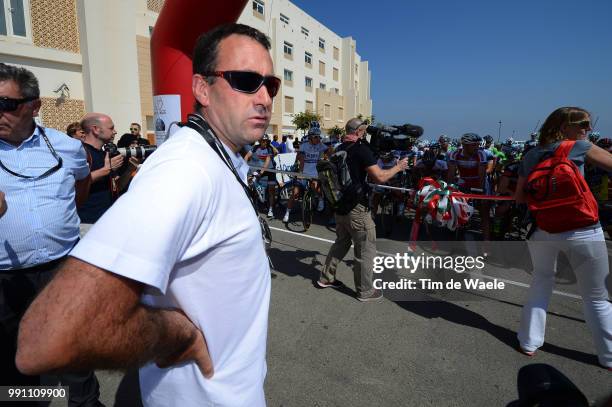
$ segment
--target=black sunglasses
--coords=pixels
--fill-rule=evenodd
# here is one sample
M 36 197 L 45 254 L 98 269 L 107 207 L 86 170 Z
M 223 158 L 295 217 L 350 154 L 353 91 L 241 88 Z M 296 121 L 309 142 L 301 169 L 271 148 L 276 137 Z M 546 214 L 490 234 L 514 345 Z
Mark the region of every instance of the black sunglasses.
M 569 122 L 570 125 L 575 125 L 582 129 L 586 129 L 590 128 L 591 124 L 590 120 L 581 120 L 583 121 L 573 122 Z
M 20 104 L 26 103 L 38 99 L 38 97 L 33 97 L 17 99 L 6 97 L 0 97 L 0 112 L 11 112 L 16 110 Z
M 137 131 L 140 129 L 136 128 L 130 128 L 130 131 Z
M 257 92 L 263 84 L 265 86 L 271 98 L 275 97 L 280 87 L 281 81 L 279 78 L 272 75 L 263 76 L 255 72 L 245 71 L 215 71 L 201 74 L 204 76 L 212 76 L 221 77 L 228 81 L 228 82 L 233 89 L 240 92 L 252 94 Z

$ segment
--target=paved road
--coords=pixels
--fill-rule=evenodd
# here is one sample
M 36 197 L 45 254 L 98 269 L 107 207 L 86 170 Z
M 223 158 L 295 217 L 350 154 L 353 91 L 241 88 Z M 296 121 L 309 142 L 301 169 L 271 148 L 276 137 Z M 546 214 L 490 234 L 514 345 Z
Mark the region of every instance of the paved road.
M 503 278 L 508 282 L 502 291 L 457 292 L 454 296 L 438 290 L 420 291 L 420 301 L 393 301 L 386 299 L 379 303 L 364 304 L 355 300 L 350 266 L 352 255 L 340 266 L 338 277 L 348 285 L 343 291 L 315 289 L 313 283 L 334 237 L 334 232 L 320 225 L 313 225 L 306 235 L 299 233 L 300 223 L 287 226 L 274 220 L 271 224 L 274 238 L 271 255 L 275 268 L 273 272 L 266 391 L 268 406 L 504 406 L 518 398 L 517 375 L 520 368 L 531 363 L 547 363 L 562 371 L 582 390 L 592 404 L 612 395 L 612 374 L 598 366 L 592 342 L 584 321 L 571 274 L 561 274 L 558 294 L 553 295 L 548 321 L 546 343 L 532 359 L 516 351 L 516 332 L 529 281 L 527 253 L 517 256 L 493 246 L 488 248 L 492 253 L 484 274 Z M 137 406 L 137 379 L 134 373 L 98 372 L 102 387 L 102 400 L 106 405 Z M 402 225 L 395 231 L 394 240 L 379 239 L 378 250 L 388 254 L 403 253 L 406 249 L 407 225 Z M 395 278 L 412 276 L 400 270 Z

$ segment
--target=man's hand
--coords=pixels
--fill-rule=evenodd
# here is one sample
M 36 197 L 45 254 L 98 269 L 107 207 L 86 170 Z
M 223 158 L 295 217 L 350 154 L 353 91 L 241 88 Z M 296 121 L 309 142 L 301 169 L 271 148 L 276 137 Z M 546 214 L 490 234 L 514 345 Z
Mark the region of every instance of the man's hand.
M 106 271 L 77 259 L 69 258 L 50 282 L 29 307 L 20 323 L 16 364 L 21 373 L 32 375 L 55 372 L 101 369 L 118 369 L 141 366 L 150 361 L 166 367 L 194 360 L 205 377 L 212 377 L 213 367 L 203 334 L 182 312 L 175 309 L 154 308 L 141 304 L 140 300 L 144 286 L 138 282 Z
M 109 172 L 118 170 L 123 164 L 124 160 L 124 157 L 120 154 L 116 156 L 109 159 L 109 155 L 110 154 L 106 153 L 105 160 L 105 167 Z
M 400 171 L 402 171 L 408 168 L 408 160 L 410 160 L 406 157 L 398 161 L 397 165 L 398 169 L 398 173 Z
M 2 217 L 5 213 L 7 209 L 7 205 L 6 203 L 5 196 L 4 192 L 0 191 L 0 217 Z
M 197 364 L 202 374 L 209 379 L 213 376 L 214 370 L 211 358 L 208 349 L 206 341 L 202 333 L 187 317 L 183 312 L 177 310 L 173 311 L 168 311 L 168 317 L 172 319 L 180 327 L 177 329 L 183 329 L 190 333 L 193 339 L 191 345 L 182 352 L 166 355 L 155 360 L 157 367 L 164 368 L 183 363 L 193 361 Z

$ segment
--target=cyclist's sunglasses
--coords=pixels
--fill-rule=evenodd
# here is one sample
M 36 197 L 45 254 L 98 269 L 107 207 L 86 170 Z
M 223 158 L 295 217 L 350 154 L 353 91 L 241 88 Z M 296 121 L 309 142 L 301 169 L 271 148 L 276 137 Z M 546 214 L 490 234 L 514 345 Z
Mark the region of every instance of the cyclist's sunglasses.
M 11 112 L 16 110 L 20 104 L 26 103 L 38 99 L 37 97 L 31 97 L 27 98 L 17 99 L 6 97 L 0 97 L 0 112 Z
M 569 124 L 578 126 L 578 127 L 582 129 L 586 129 L 590 128 L 591 124 L 590 120 L 581 120 L 583 121 L 573 122 L 569 122 Z
M 281 81 L 279 78 L 272 75 L 267 76 L 263 76 L 255 72 L 245 71 L 216 71 L 212 72 L 206 72 L 201 75 L 206 76 L 213 76 L 225 78 L 233 89 L 240 92 L 252 94 L 257 92 L 263 84 L 265 86 L 271 98 L 275 97 L 280 87 Z

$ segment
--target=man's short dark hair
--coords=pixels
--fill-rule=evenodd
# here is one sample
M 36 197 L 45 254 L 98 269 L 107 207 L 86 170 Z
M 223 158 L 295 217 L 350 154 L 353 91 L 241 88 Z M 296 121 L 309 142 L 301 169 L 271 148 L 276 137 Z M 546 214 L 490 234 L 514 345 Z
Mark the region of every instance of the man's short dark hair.
M 37 79 L 33 73 L 27 69 L 6 64 L 0 62 L 0 82 L 12 80 L 19 86 L 20 92 L 23 98 L 39 98 L 40 96 L 39 84 Z
M 270 42 L 267 36 L 260 31 L 252 27 L 243 24 L 231 23 L 218 26 L 210 31 L 203 34 L 197 39 L 193 53 L 192 66 L 193 74 L 201 74 L 205 72 L 216 71 L 219 43 L 224 39 L 234 34 L 247 36 L 253 39 L 262 45 L 265 49 L 270 50 L 271 46 Z M 215 82 L 216 77 L 207 77 L 207 81 L 211 84 Z M 201 105 L 196 99 L 195 106 L 196 111 L 201 108 Z

